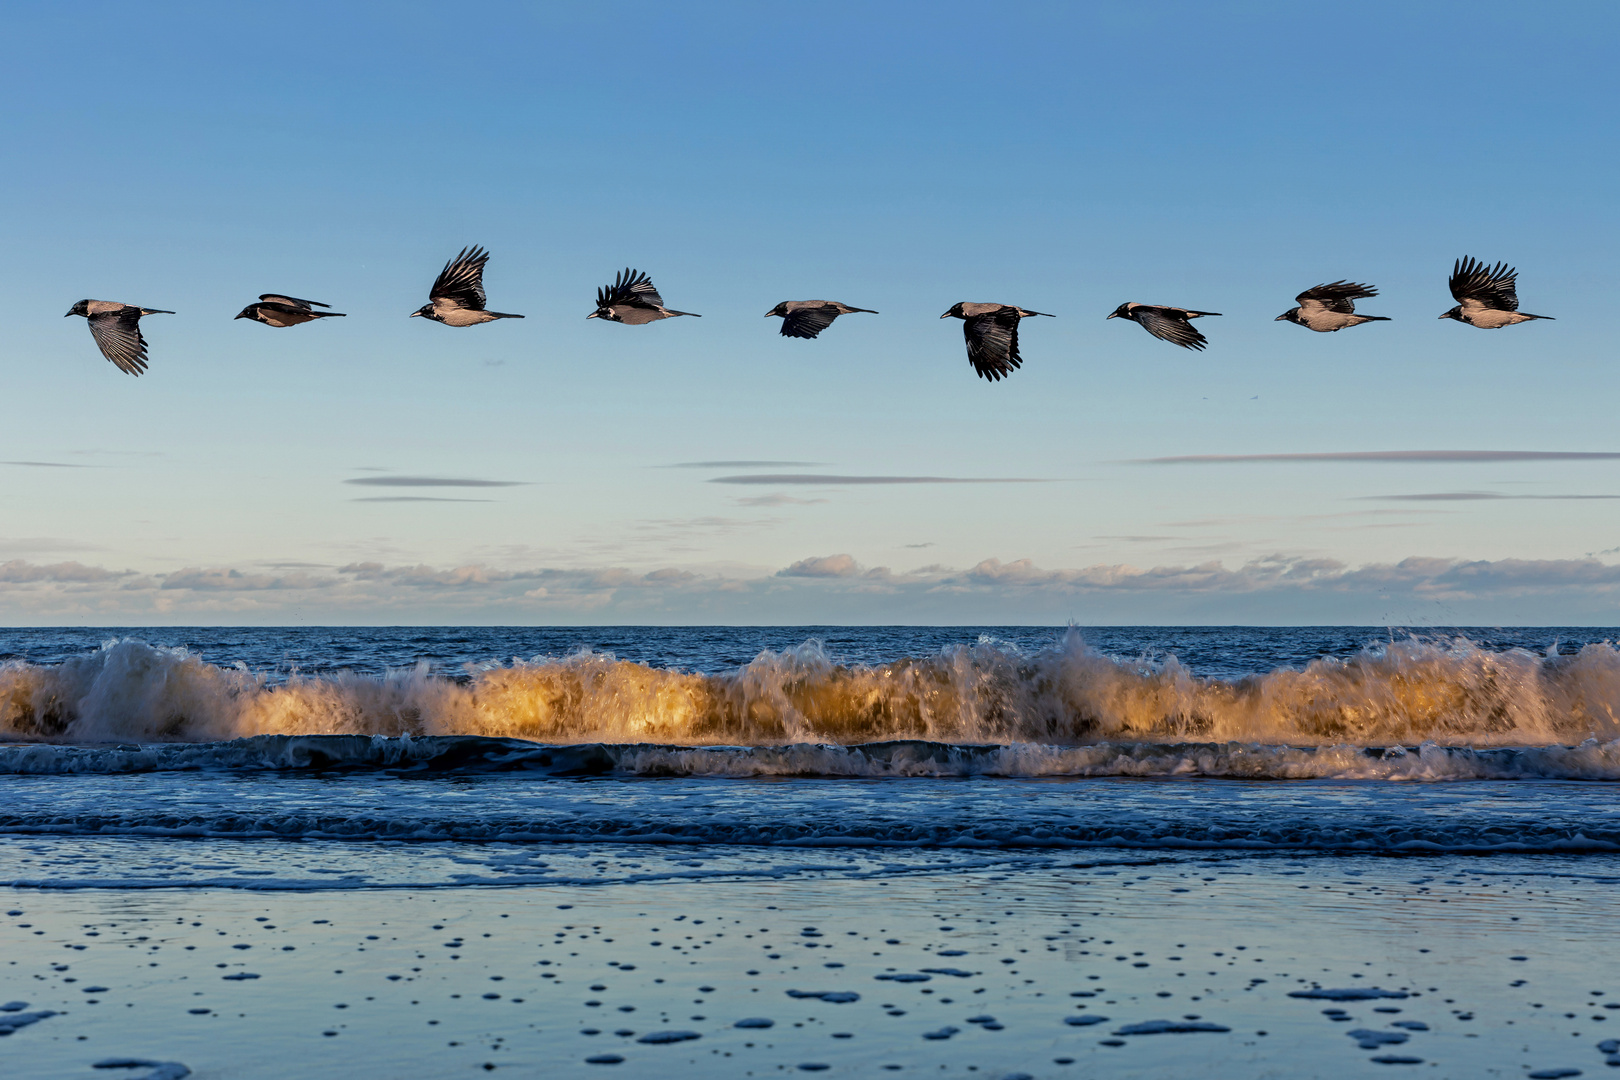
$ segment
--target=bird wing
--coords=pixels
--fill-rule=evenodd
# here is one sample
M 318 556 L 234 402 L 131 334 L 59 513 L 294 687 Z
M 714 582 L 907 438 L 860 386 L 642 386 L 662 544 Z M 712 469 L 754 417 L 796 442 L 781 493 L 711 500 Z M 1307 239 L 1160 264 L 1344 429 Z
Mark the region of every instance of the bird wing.
M 310 310 L 314 307 L 329 308 L 329 304 L 314 301 L 295 298 L 281 294 L 262 294 L 258 297 L 260 301 L 287 305 L 305 310 Z
M 981 377 L 994 381 L 1009 375 L 1022 365 L 1017 340 L 1017 329 L 1020 317 L 1016 309 L 1004 308 L 998 311 L 972 316 L 963 321 L 969 361 Z
M 87 320 L 98 347 L 106 358 L 125 373 L 138 376 L 147 369 L 147 347 L 139 329 L 140 309 L 127 307 L 119 311 L 93 315 Z
M 1174 318 L 1148 307 L 1138 307 L 1135 312 L 1136 321 L 1153 336 L 1189 349 L 1202 350 L 1207 343 L 1207 339 L 1183 318 Z
M 1516 269 L 1499 262 L 1493 267 L 1469 257 L 1457 261 L 1448 284 L 1454 298 L 1461 303 L 1476 301 L 1491 309 L 1517 312 L 1519 304 L 1516 292 Z
M 648 275 L 627 267 L 617 275 L 613 284 L 598 289 L 598 307 L 604 307 L 619 304 L 625 304 L 642 307 L 663 308 L 663 300 Z
M 1346 314 L 1354 313 L 1354 299 L 1375 297 L 1378 290 L 1366 285 L 1341 280 L 1316 286 L 1303 292 L 1296 297 L 1296 302 L 1302 307 L 1317 307 L 1321 310 Z
M 447 301 L 463 309 L 483 311 L 488 299 L 482 284 L 482 274 L 490 254 L 479 246 L 464 249 L 442 269 L 430 290 L 430 301 Z
M 799 309 L 788 313 L 784 318 L 780 332 L 782 336 L 811 339 L 830 326 L 840 313 L 830 305 L 825 307 Z

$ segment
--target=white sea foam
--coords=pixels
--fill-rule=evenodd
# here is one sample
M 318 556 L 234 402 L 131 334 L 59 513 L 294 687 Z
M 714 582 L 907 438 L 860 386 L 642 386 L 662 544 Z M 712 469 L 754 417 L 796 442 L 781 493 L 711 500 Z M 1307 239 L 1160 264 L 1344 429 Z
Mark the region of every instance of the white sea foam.
M 956 744 L 906 740 L 846 746 L 818 743 L 747 747 L 593 743 L 539 744 L 517 739 L 468 736 L 411 737 L 310 735 L 263 736 L 200 744 L 65 745 L 39 742 L 0 743 L 0 775 L 65 775 L 177 771 L 294 772 L 302 771 L 513 772 L 557 776 L 595 775 L 753 777 L 1193 777 L 1418 781 L 1539 779 L 1620 780 L 1620 740 L 1589 740 L 1573 746 L 1449 746 L 1269 745 L 1257 743 L 1170 743 L 1107 741 L 1075 746 L 1030 743 Z
M 0 667 L 0 738 L 48 742 L 207 742 L 268 734 L 475 735 L 565 743 L 770 746 L 912 740 L 949 744 L 1083 745 L 1133 743 L 1261 744 L 1320 747 L 1434 743 L 1456 746 L 1541 746 L 1620 739 L 1620 648 L 1590 644 L 1571 657 L 1483 649 L 1464 639 L 1400 641 L 1235 680 L 1199 678 L 1175 659 L 1125 660 L 1103 655 L 1071 630 L 1059 643 L 1033 651 L 987 642 L 874 666 L 835 664 L 815 640 L 781 652 L 765 651 L 745 666 L 712 676 L 651 667 L 593 651 L 469 669 L 462 678 L 445 678 L 418 667 L 377 678 L 351 674 L 273 680 L 245 668 L 212 666 L 190 652 L 124 639 L 52 667 L 12 661 Z

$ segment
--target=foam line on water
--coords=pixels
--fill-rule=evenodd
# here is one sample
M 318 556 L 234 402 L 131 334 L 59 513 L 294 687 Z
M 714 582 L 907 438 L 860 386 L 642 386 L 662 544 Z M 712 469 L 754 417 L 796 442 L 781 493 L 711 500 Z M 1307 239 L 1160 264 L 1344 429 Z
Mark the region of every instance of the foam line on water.
M 1078 745 L 1027 743 L 963 745 L 910 739 L 851 745 L 811 743 L 745 747 L 626 743 L 545 744 L 504 737 L 463 736 L 261 735 L 213 743 L 82 745 L 30 742 L 0 744 L 0 775 L 116 774 L 179 771 L 268 772 L 366 771 L 447 774 L 506 773 L 543 778 L 593 775 L 755 777 L 1191 777 L 1413 781 L 1547 779 L 1610 781 L 1620 779 L 1620 739 L 1547 746 L 1450 746 L 1272 745 L 1245 742 L 1181 743 L 1107 741 Z

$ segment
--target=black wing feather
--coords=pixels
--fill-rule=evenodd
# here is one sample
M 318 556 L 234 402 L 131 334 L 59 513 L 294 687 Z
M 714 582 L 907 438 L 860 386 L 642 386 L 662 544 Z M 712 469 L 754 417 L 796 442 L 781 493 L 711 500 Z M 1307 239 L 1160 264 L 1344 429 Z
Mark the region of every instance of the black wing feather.
M 465 309 L 480 311 L 485 310 L 487 299 L 482 283 L 482 274 L 490 255 L 480 245 L 463 250 L 444 266 L 430 290 L 430 300 L 448 300 Z
M 598 289 L 598 307 L 617 305 L 628 305 L 658 309 L 663 309 L 663 301 L 648 275 L 627 267 L 617 275 L 612 285 Z
M 1140 307 L 1135 310 L 1136 321 L 1153 336 L 1180 346 L 1195 350 L 1202 350 L 1207 344 L 1207 339 L 1184 318 L 1174 318 L 1148 307 Z
M 90 329 L 100 350 L 107 359 L 127 374 L 138 376 L 147 369 L 147 345 L 139 329 L 140 312 L 138 308 L 127 307 L 119 311 L 95 315 L 88 318 Z
M 784 317 L 780 332 L 782 336 L 809 339 L 815 339 L 819 333 L 831 325 L 839 313 L 835 308 L 828 306 L 819 308 L 801 309 L 792 312 Z
M 1495 310 L 1517 311 L 1519 306 L 1516 290 L 1517 270 L 1500 261 L 1492 267 L 1469 257 L 1456 261 L 1449 285 L 1452 295 L 1459 303 L 1473 299 Z
M 1007 376 L 1022 365 L 1016 336 L 1020 317 L 1016 309 L 1004 308 L 998 311 L 970 317 L 963 322 L 969 361 L 980 377 L 995 381 Z
M 281 294 L 260 294 L 259 301 L 285 305 L 310 311 L 313 307 L 328 308 L 332 305 L 315 301 L 296 298 Z
M 1296 303 L 1303 305 L 1309 301 L 1317 301 L 1325 310 L 1346 314 L 1354 313 L 1354 300 L 1377 296 L 1376 288 L 1363 284 L 1340 280 L 1331 283 L 1321 284 L 1303 292 L 1296 297 Z

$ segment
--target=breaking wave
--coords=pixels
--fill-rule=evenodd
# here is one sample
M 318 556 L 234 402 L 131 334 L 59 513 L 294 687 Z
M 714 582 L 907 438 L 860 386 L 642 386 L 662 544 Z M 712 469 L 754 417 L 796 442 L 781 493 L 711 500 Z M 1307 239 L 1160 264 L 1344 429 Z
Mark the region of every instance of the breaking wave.
M 986 743 L 1005 761 L 1039 746 L 1060 773 L 1119 770 L 1155 746 L 1260 744 L 1293 749 L 1299 762 L 1321 761 L 1362 748 L 1441 744 L 1456 748 L 1596 746 L 1565 751 L 1603 758 L 1606 776 L 1620 735 L 1620 648 L 1597 643 L 1565 656 L 1483 648 L 1465 639 L 1393 641 L 1352 654 L 1232 679 L 1197 677 L 1176 659 L 1123 659 L 1102 654 L 1072 630 L 1047 648 L 1021 649 L 987 640 L 877 665 L 839 664 L 814 640 L 718 674 L 691 673 L 624 661 L 601 651 L 469 667 L 456 677 L 435 674 L 423 666 L 377 677 L 355 674 L 277 679 L 245 668 L 213 666 L 189 651 L 124 639 L 54 666 L 12 662 L 0 666 L 0 739 L 20 744 L 207 743 L 264 736 L 364 735 L 390 737 L 396 747 L 427 737 L 480 736 L 556 744 L 601 744 L 601 754 L 663 754 L 672 760 L 693 747 L 751 746 L 759 760 L 806 754 L 805 745 L 852 748 L 874 743 L 924 743 L 947 747 L 975 762 Z M 11 747 L 5 760 L 23 761 L 26 747 Z

